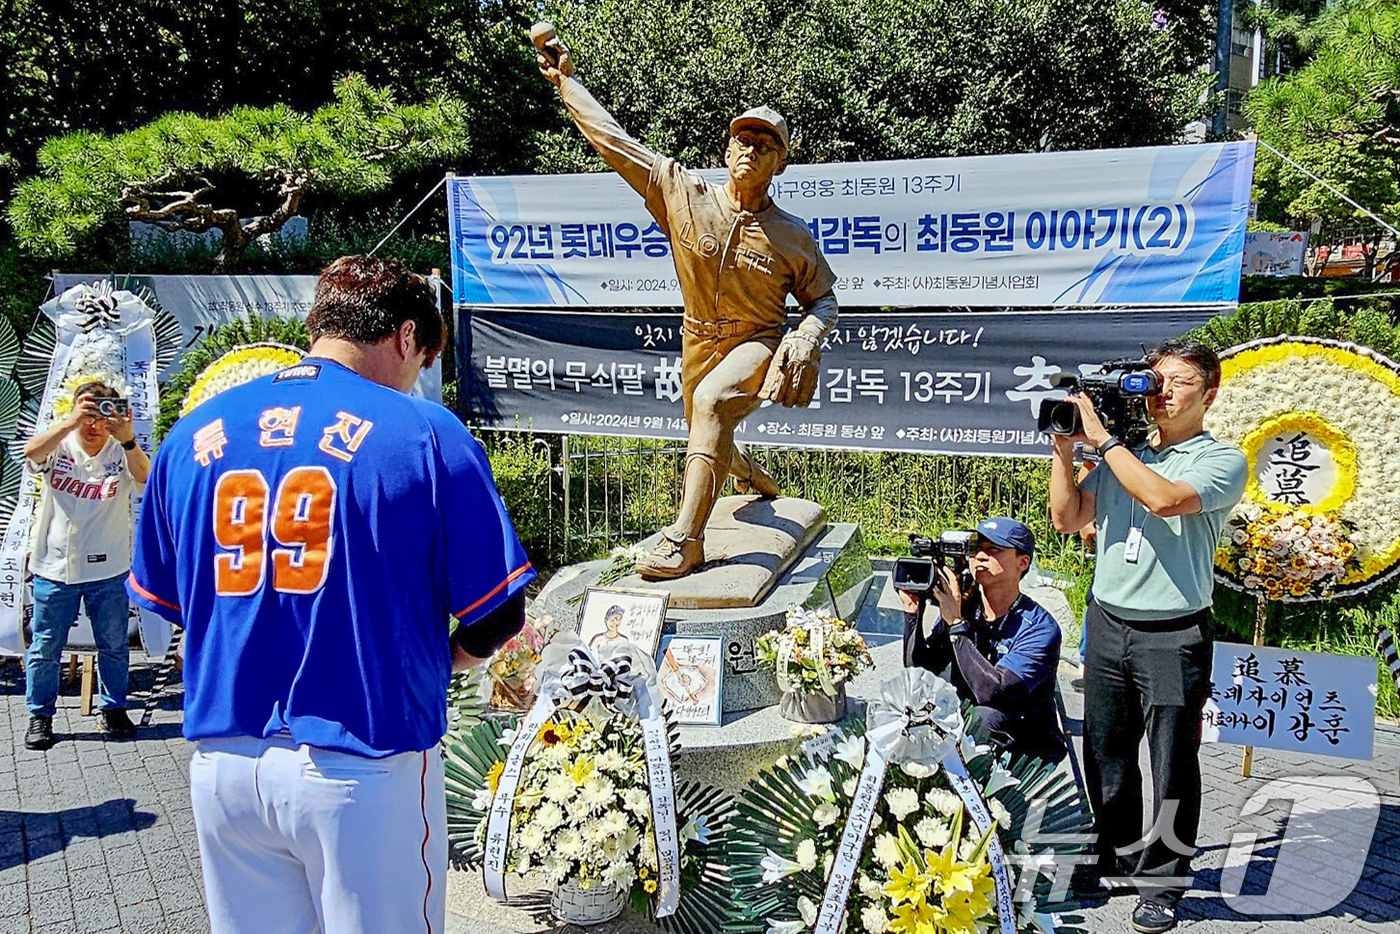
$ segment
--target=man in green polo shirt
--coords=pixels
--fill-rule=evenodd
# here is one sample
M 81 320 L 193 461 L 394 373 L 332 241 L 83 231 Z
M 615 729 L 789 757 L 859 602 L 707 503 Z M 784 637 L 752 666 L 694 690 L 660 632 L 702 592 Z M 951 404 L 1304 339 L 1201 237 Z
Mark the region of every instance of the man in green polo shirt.
M 1224 520 L 1244 492 L 1248 467 L 1242 452 L 1213 438 L 1203 427 L 1204 414 L 1216 396 L 1221 370 L 1216 353 L 1198 341 L 1172 340 L 1156 346 L 1148 357 L 1163 386 L 1148 404 L 1157 428 L 1147 441 L 1131 449 L 1107 431 L 1088 397 L 1076 396 L 1085 432 L 1075 437 L 1055 436 L 1050 495 L 1051 518 L 1057 530 L 1071 534 L 1092 520 L 1097 530 L 1097 561 L 1086 625 L 1084 745 L 1087 783 L 1098 837 L 1100 877 L 1129 876 L 1140 897 L 1131 923 L 1141 934 L 1161 934 L 1174 926 L 1176 906 L 1191 880 L 1201 799 L 1199 752 L 1202 710 L 1211 690 L 1213 558 Z M 1139 747 L 1145 734 L 1148 741 L 1154 794 L 1152 829 L 1144 838 Z M 1079 439 L 1099 449 L 1103 462 L 1077 485 L 1074 479 L 1073 442 Z

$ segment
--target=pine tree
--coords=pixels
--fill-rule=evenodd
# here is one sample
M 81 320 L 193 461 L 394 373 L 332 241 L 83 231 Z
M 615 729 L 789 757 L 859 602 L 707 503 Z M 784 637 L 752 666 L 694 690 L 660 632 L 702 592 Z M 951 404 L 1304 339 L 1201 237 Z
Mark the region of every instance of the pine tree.
M 468 148 L 464 103 L 444 97 L 419 105 L 398 106 L 390 91 L 370 86 L 361 76 L 350 75 L 335 87 L 335 101 L 307 115 L 281 105 L 264 108 L 239 107 L 213 119 L 175 112 L 123 134 L 74 133 L 49 140 L 39 152 L 39 173 L 19 183 L 8 215 L 22 245 L 53 260 L 72 253 L 83 238 L 113 220 L 143 221 L 169 231 L 222 232 L 215 269 L 226 272 L 237 269 L 250 242 L 281 229 L 311 192 L 328 192 L 345 197 L 383 191 L 398 176 L 434 160 L 461 154 Z

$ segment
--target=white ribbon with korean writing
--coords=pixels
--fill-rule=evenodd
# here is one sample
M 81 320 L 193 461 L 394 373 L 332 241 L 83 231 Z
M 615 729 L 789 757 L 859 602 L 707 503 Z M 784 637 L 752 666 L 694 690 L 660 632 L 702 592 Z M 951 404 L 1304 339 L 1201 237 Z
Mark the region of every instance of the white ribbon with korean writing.
M 73 286 L 41 309 L 56 323 L 56 346 L 52 355 L 36 423 L 36 434 L 46 428 L 52 419 L 55 404 L 62 393 L 76 354 L 96 334 L 110 334 L 121 343 L 123 360 L 112 360 L 113 371 L 129 382 L 134 428 L 144 449 L 149 449 L 149 437 L 157 401 L 155 350 L 151 308 L 130 291 L 113 291 L 109 280 L 93 284 Z M 26 646 L 22 629 L 23 571 L 30 547 L 31 532 L 41 489 L 39 476 L 24 462 L 20 498 L 0 540 L 0 655 L 22 655 Z
M 979 833 L 986 834 L 995 824 L 975 783 L 968 774 L 959 750 L 955 747 L 941 762 L 953 788 L 962 800 Z M 987 855 L 994 881 L 998 918 L 1002 934 L 1016 934 L 1016 911 L 1013 899 L 1013 893 L 1006 867 L 1006 860 L 997 834 L 994 830 L 988 838 Z
M 506 900 L 504 874 L 509 845 L 510 819 L 526 755 L 541 727 L 561 706 L 581 711 L 594 704 L 637 720 L 642 728 L 658 864 L 657 918 L 675 913 L 680 892 L 680 861 L 674 786 L 666 724 L 655 692 L 656 676 L 650 658 L 634 646 L 621 645 L 601 657 L 593 654 L 572 634 L 559 635 L 542 653 L 539 696 L 513 740 L 492 802 L 487 827 L 484 870 L 485 888 L 494 899 Z
M 882 684 L 880 698 L 871 701 L 867 714 L 866 756 L 814 930 L 816 934 L 838 934 L 889 764 L 917 763 L 941 763 L 981 834 L 991 826 L 991 819 L 978 792 L 968 776 L 959 751 L 964 726 L 955 690 L 944 680 L 922 669 L 906 669 L 901 675 Z M 996 885 L 999 924 L 1002 934 L 1016 934 L 1016 917 L 1002 851 L 994 833 L 987 849 Z
M 779 639 L 776 663 L 776 676 L 779 688 L 783 693 L 802 693 L 804 689 L 798 680 L 791 676 L 789 668 L 792 658 L 792 638 L 787 634 L 797 627 L 808 633 L 808 654 L 813 660 L 822 691 L 829 697 L 837 696 L 837 688 L 825 656 L 824 632 L 826 624 L 815 611 L 790 606 L 787 630 Z

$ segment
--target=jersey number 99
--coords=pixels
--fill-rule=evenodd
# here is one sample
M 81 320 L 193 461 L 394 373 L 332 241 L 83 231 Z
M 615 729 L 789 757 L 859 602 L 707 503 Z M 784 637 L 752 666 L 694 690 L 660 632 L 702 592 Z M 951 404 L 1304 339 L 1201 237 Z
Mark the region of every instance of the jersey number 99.
M 270 486 L 260 470 L 230 470 L 220 477 L 215 488 L 213 526 L 215 540 L 226 552 L 214 556 L 216 593 L 221 596 L 249 596 L 259 591 L 265 582 L 269 532 L 274 542 L 271 555 L 273 589 L 282 593 L 309 594 L 318 591 L 325 583 L 333 541 L 332 527 L 336 494 L 335 482 L 324 467 L 300 466 L 286 473 L 269 505 Z

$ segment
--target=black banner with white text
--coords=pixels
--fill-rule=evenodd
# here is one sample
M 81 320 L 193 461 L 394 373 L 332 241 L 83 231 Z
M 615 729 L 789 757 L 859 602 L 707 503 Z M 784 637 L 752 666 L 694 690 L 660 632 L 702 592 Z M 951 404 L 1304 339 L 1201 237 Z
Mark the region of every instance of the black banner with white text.
M 1184 333 L 1226 309 L 1217 307 L 1088 312 L 844 313 L 823 344 L 818 391 L 809 408 L 791 409 L 766 403 L 740 425 L 735 435 L 745 443 L 819 448 L 1017 456 L 1049 455 L 1048 439 L 1034 430 L 1041 401 L 1064 397 L 1049 384 L 1052 375 L 1143 353 L 1143 348 Z M 680 313 L 541 311 L 473 307 L 462 312 L 471 317 L 471 368 L 463 372 L 462 405 L 483 427 L 563 433 L 682 439 L 688 434 L 681 400 Z

